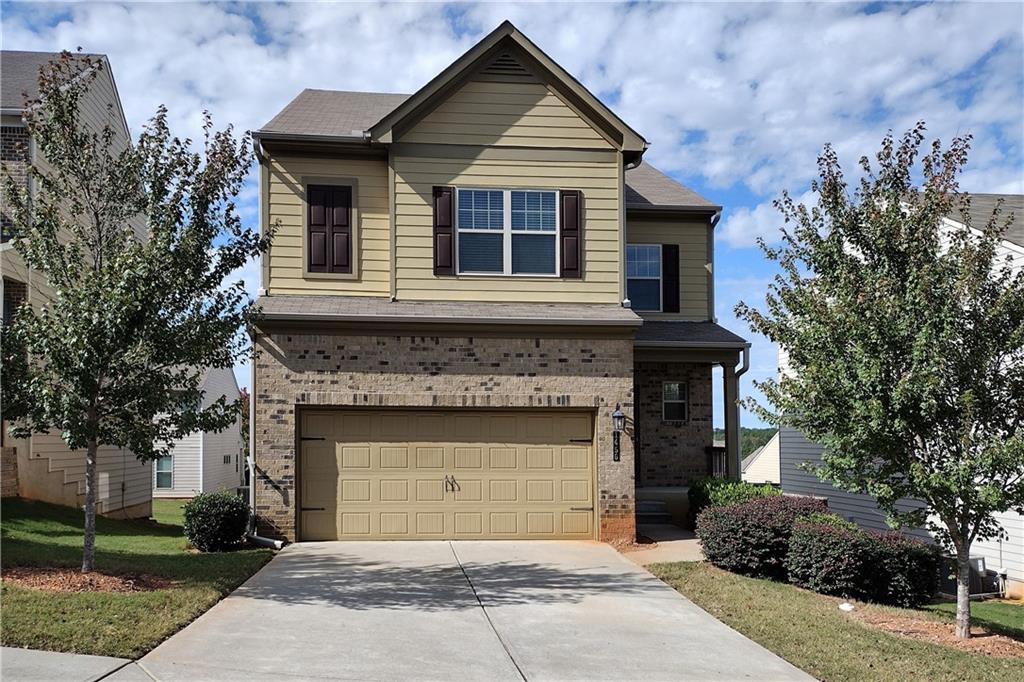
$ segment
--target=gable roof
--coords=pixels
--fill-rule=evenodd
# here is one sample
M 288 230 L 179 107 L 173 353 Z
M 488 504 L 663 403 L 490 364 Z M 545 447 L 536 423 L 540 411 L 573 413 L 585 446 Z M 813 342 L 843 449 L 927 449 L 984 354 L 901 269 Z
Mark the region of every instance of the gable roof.
M 627 124 L 569 73 L 525 36 L 509 20 L 505 21 L 424 86 L 370 128 L 372 140 L 388 143 L 392 141 L 392 131 L 396 125 L 432 109 L 450 88 L 481 66 L 512 48 L 524 56 L 533 68 L 550 76 L 552 86 L 572 105 L 579 109 L 595 123 L 604 123 L 617 133 L 617 143 L 623 152 L 633 152 L 639 157 L 648 146 L 647 141 Z
M 408 94 L 322 90 L 306 88 L 258 131 L 262 134 L 266 133 L 293 136 L 317 136 L 360 139 L 364 139 L 364 133 L 408 98 Z
M 969 193 L 970 199 L 970 206 L 966 214 L 959 213 L 958 209 L 953 214 L 949 215 L 949 219 L 962 223 L 965 219 L 969 220 L 972 227 L 979 229 L 986 225 L 998 203 L 1002 200 L 1002 205 L 999 221 L 1003 222 L 1012 214 L 1012 220 L 1007 231 L 1003 235 L 1004 239 L 1019 246 L 1024 246 L 1024 195 L 1018 194 L 985 194 Z
M 0 52 L 0 109 L 6 114 L 20 114 L 24 112 L 26 94 L 30 100 L 39 98 L 38 81 L 40 68 L 51 61 L 60 58 L 61 52 L 43 52 L 4 50 Z M 95 53 L 72 53 L 72 58 L 91 59 L 101 62 L 110 79 L 115 101 L 111 102 L 116 108 L 125 133 L 130 137 L 130 133 L 110 63 L 106 55 Z

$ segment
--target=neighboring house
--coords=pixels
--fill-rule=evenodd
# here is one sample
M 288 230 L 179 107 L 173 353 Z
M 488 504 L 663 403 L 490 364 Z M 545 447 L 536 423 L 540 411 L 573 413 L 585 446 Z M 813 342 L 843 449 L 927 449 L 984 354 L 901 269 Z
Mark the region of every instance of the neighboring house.
M 756 449 L 742 460 L 742 480 L 754 483 L 780 483 L 779 432 L 776 432 L 766 444 Z
M 172 453 L 156 460 L 153 475 L 153 498 L 189 498 L 199 493 L 221 490 L 235 491 L 242 485 L 244 468 L 242 457 L 244 444 L 240 418 L 233 425 L 220 432 L 195 432 L 175 442 Z M 232 368 L 218 368 L 206 370 L 199 387 L 204 393 L 202 408 L 208 407 L 224 396 L 231 403 L 241 396 Z
M 85 451 L 70 452 L 57 431 L 21 440 L 9 438 L 5 421 L 0 427 L 5 494 L 18 494 L 26 498 L 77 506 L 84 503 Z M 16 179 L 28 183 L 27 168 L 31 162 L 45 167 L 46 160 L 40 156 L 23 122 L 24 93 L 36 97 L 39 67 L 60 55 L 50 53 L 2 51 L 0 55 L 0 125 L 0 160 Z M 134 517 L 149 517 L 151 510 L 152 464 L 139 462 L 130 451 L 105 446 L 98 453 L 98 510 L 101 514 Z M 52 295 L 43 275 L 29 270 L 9 241 L 9 217 L 3 213 L 0 245 L 0 270 L 2 274 L 3 318 L 5 323 L 23 302 L 39 305 Z M 114 127 L 116 145 L 130 145 L 130 137 L 109 62 L 103 55 L 90 55 L 102 62 L 102 68 L 82 103 L 81 120 L 88 129 L 98 132 L 109 122 Z M 136 229 L 142 234 L 145 228 L 140 221 Z
M 883 514 L 870 496 L 842 491 L 821 480 L 801 466 L 807 463 L 814 464 L 821 461 L 822 447 L 806 439 L 802 433 L 784 425 L 779 432 L 779 445 L 782 487 L 786 493 L 810 495 L 825 497 L 833 511 L 869 529 L 884 530 L 888 528 Z M 1009 593 L 1024 597 L 1024 517 L 1014 512 L 1006 512 L 997 516 L 1007 535 L 1006 539 L 974 542 L 971 552 L 972 556 L 983 557 L 988 570 L 1003 568 L 1007 571 Z M 1012 212 L 1014 216 L 1010 230 L 1005 234 L 1000 246 L 1001 255 L 1012 259 L 1015 269 L 1024 268 L 1024 195 L 972 194 L 971 222 L 974 227 L 984 226 L 998 201 L 1002 199 L 1004 214 Z M 946 218 L 949 228 L 962 229 L 964 225 L 956 216 Z M 904 529 L 910 534 L 929 540 L 929 534 L 924 529 Z M 786 372 L 785 353 L 779 352 L 780 371 Z
M 648 142 L 507 21 L 413 95 L 305 90 L 254 135 L 260 164 L 262 226 L 279 226 L 272 250 L 262 261 L 261 316 L 254 334 L 253 407 L 254 499 L 262 533 L 291 540 L 382 538 L 578 538 L 633 542 L 637 486 L 680 489 L 718 467 L 739 478 L 737 378 L 746 368 L 747 342 L 714 323 L 713 231 L 721 209 L 642 161 Z M 712 448 L 712 368 L 722 365 L 729 441 L 720 453 Z M 620 409 L 626 430 L 616 435 L 613 415 Z

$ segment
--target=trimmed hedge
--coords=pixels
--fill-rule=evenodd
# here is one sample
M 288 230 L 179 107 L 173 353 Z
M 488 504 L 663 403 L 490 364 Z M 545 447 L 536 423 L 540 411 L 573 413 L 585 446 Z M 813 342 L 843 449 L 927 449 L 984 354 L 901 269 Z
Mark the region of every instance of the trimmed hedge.
M 242 544 L 249 517 L 249 506 L 243 499 L 234 493 L 224 491 L 197 495 L 184 505 L 184 533 L 194 548 L 204 552 L 231 550 Z
M 854 524 L 842 520 L 816 517 L 796 520 L 790 542 L 786 564 L 790 581 L 797 585 L 820 593 L 854 598 L 907 607 L 917 607 L 927 602 L 937 590 L 939 557 L 937 548 L 915 539 L 906 537 L 894 532 L 880 533 L 863 531 Z
M 771 496 L 758 498 L 741 504 L 726 506 L 712 506 L 703 510 L 697 518 L 697 533 L 707 560 L 724 569 L 748 575 L 785 579 L 786 575 L 786 560 L 789 548 L 789 542 L 795 521 L 799 518 L 810 514 L 828 512 L 824 501 L 806 497 Z
M 696 519 L 700 512 L 710 506 L 725 506 L 742 503 L 756 498 L 781 495 L 782 491 L 777 487 L 771 484 L 758 484 L 722 478 L 705 478 L 694 483 L 689 487 L 688 494 L 689 508 L 692 519 Z

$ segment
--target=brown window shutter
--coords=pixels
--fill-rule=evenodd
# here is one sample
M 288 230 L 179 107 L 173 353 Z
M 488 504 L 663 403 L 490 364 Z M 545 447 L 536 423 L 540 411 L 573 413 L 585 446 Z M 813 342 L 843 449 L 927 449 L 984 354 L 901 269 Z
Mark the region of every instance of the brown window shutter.
M 663 244 L 661 249 L 662 255 L 662 312 L 671 313 L 680 313 L 680 279 L 679 246 L 675 244 Z
M 336 273 L 352 273 L 352 241 L 351 207 L 352 192 L 351 187 L 343 186 L 331 188 L 330 232 L 331 254 L 330 271 Z
M 453 211 L 454 188 L 434 186 L 433 191 L 433 223 L 434 241 L 433 246 L 434 274 L 438 276 L 455 275 L 454 256 L 455 243 L 454 236 Z
M 572 278 L 577 279 L 582 277 L 581 237 L 582 227 L 582 193 L 578 190 L 561 190 L 559 194 L 560 200 L 560 231 L 559 235 L 561 256 L 560 273 L 561 278 Z
M 328 272 L 328 214 L 330 198 L 326 187 L 310 185 L 307 189 L 308 218 L 307 223 L 307 268 L 309 272 Z

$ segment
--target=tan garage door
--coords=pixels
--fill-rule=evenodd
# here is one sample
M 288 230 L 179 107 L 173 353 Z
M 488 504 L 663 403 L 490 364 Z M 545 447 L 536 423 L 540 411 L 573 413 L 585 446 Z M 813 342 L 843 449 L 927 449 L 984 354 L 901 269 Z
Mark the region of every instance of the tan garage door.
M 411 411 L 311 411 L 302 413 L 300 477 L 301 537 L 305 540 L 348 539 L 420 539 L 473 538 L 588 539 L 594 537 L 592 415 L 578 412 L 481 412 L 469 410 L 437 412 Z

